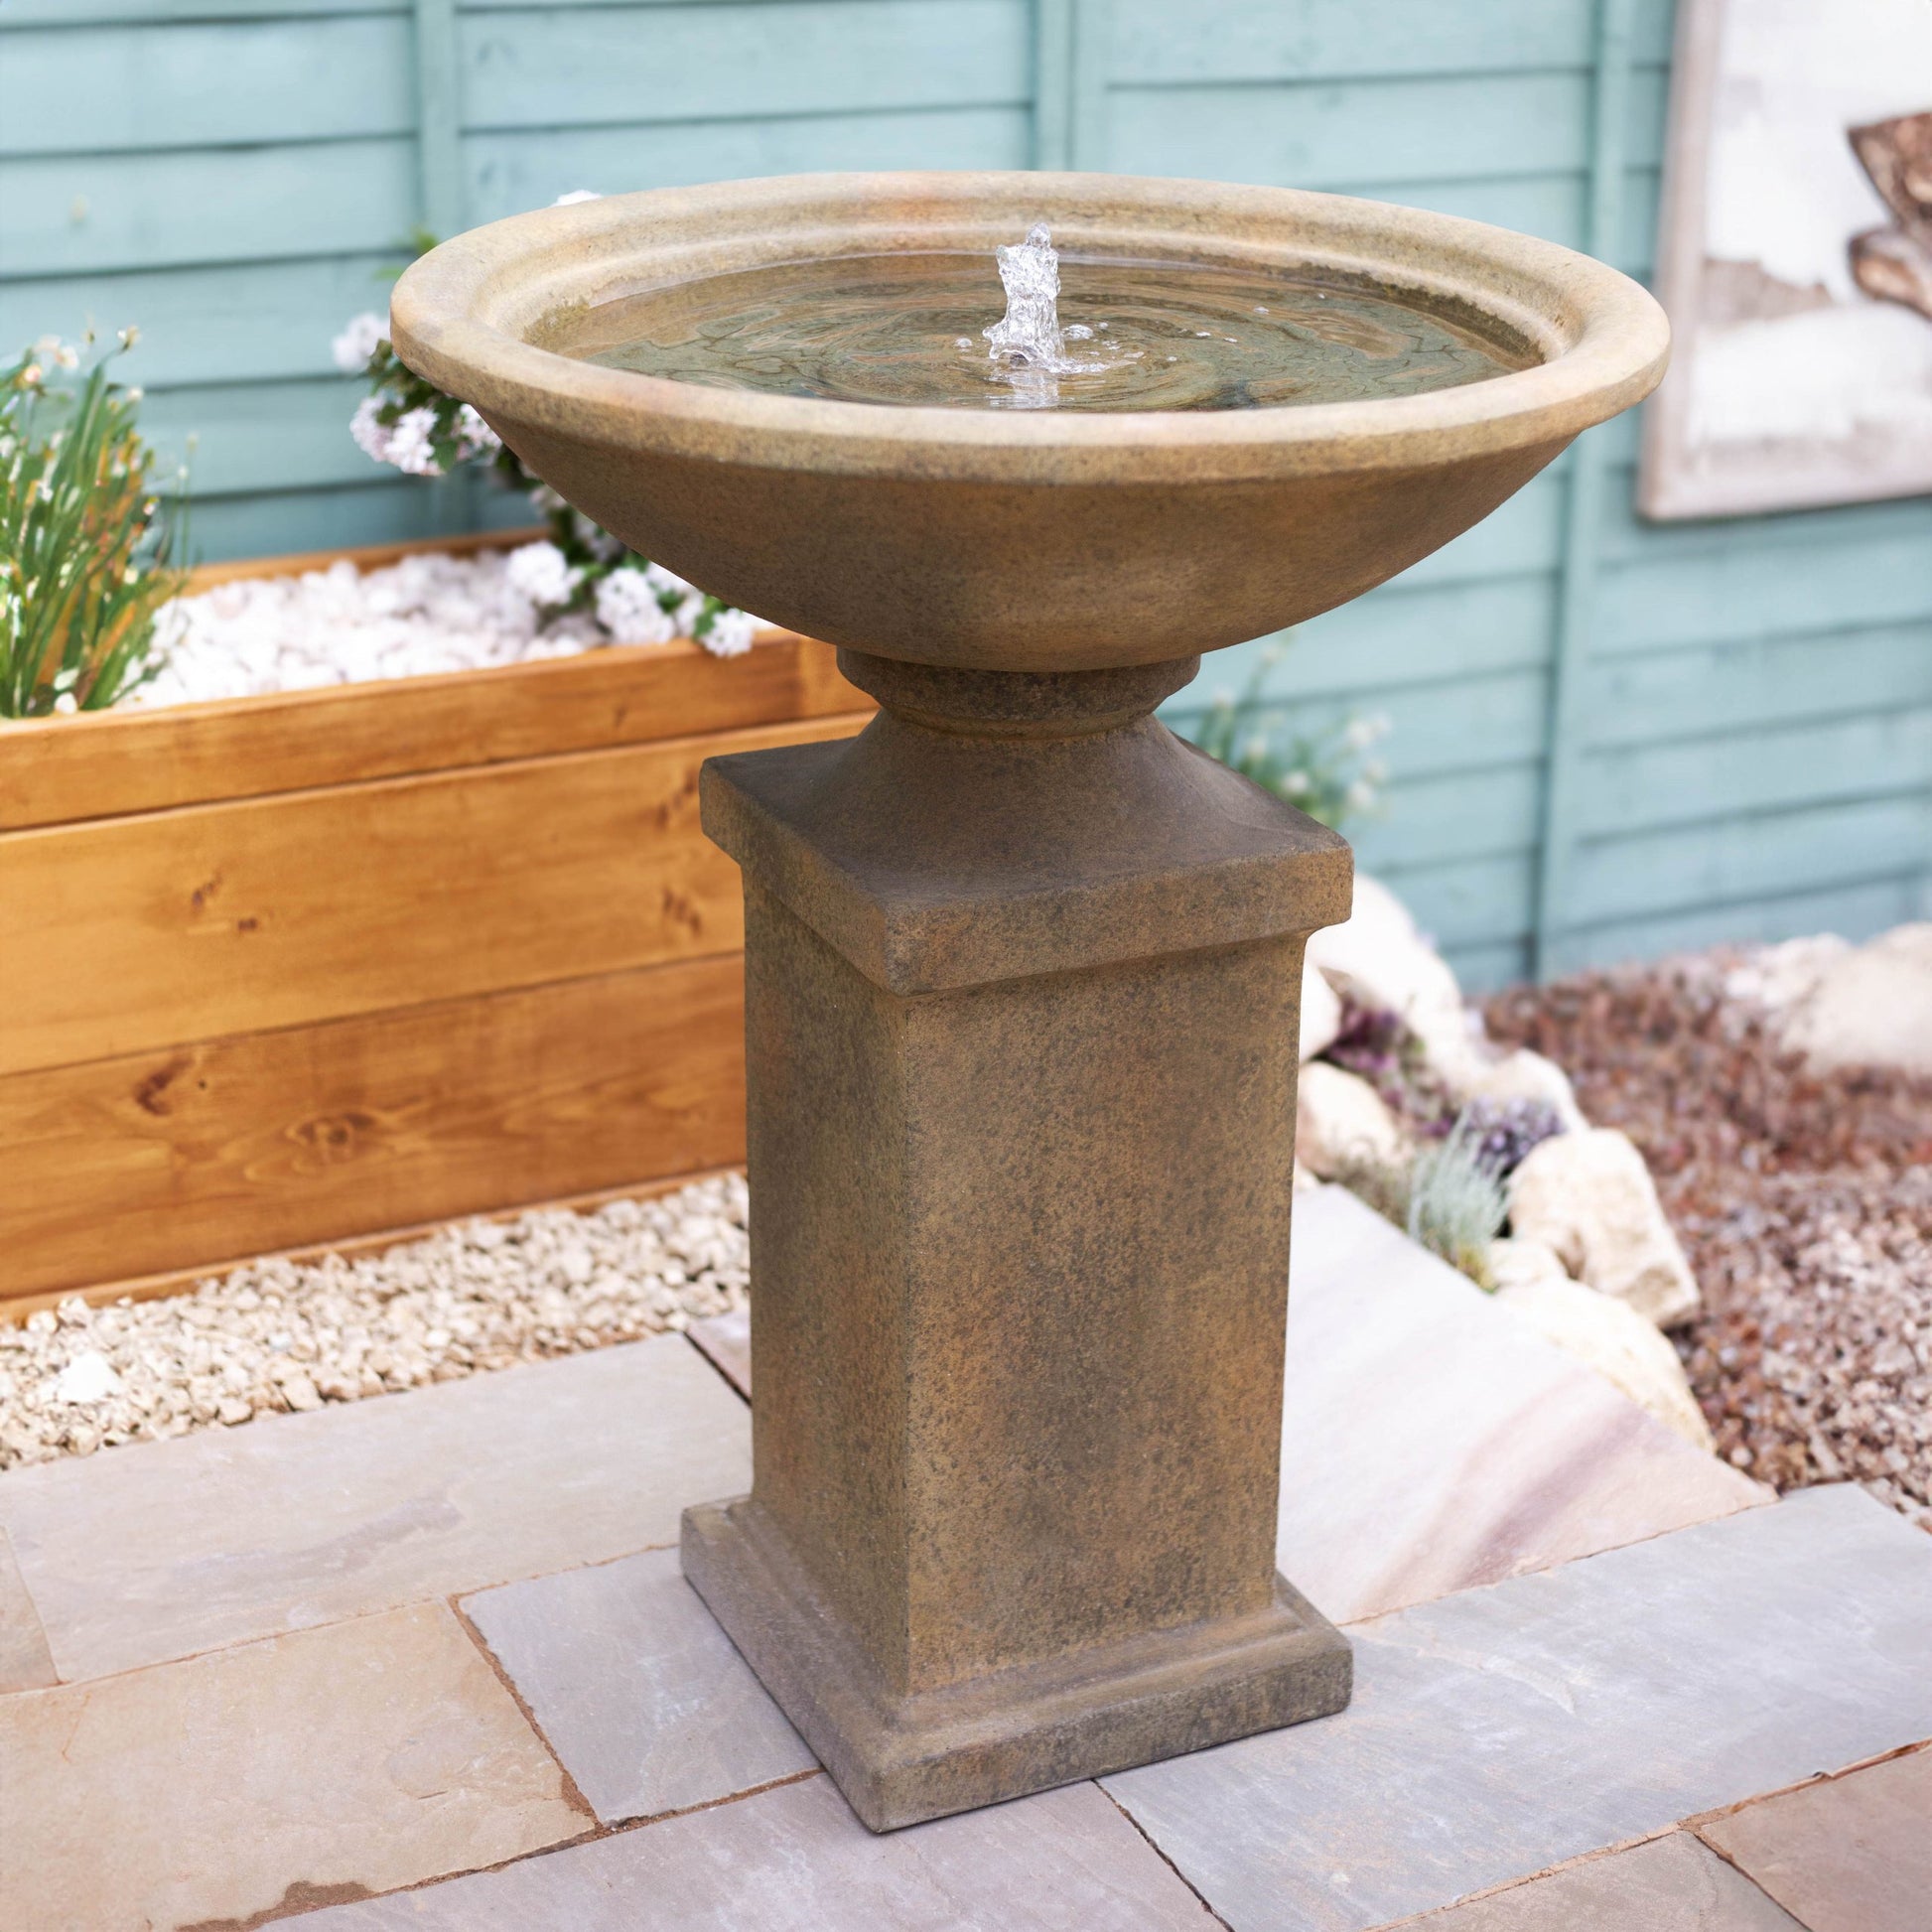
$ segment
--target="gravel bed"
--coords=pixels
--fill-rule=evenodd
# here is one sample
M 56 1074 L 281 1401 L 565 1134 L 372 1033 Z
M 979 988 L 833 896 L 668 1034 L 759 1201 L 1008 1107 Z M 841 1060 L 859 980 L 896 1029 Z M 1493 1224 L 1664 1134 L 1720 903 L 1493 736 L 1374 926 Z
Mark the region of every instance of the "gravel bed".
M 309 1410 L 683 1328 L 693 1319 L 744 1306 L 748 1281 L 747 1192 L 741 1175 L 696 1182 L 658 1200 L 621 1200 L 587 1213 L 547 1209 L 504 1222 L 469 1221 L 371 1257 L 250 1263 L 184 1296 L 91 1310 L 77 1298 L 0 1330 L 0 1469 L 287 1411 Z
M 1854 1478 L 1921 1525 L 1932 1529 L 1932 1083 L 1874 1067 L 1816 1076 L 1778 1047 L 1760 958 L 1722 952 L 1507 991 L 1486 1006 L 1491 1035 L 1547 1053 L 1569 1072 L 1584 1110 L 1595 1123 L 1624 1129 L 1644 1152 L 1703 1290 L 1706 1312 L 1675 1338 L 1722 1454 L 1779 1489 Z

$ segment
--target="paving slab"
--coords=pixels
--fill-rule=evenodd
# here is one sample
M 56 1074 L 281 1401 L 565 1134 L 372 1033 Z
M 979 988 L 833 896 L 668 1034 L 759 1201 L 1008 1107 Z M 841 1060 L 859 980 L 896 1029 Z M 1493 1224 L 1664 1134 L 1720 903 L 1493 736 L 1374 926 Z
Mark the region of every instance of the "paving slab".
M 680 1336 L 667 1336 L 355 1403 L 23 1468 L 0 1475 L 0 1512 L 62 1678 L 72 1682 L 232 1643 L 674 1543 L 683 1506 L 740 1492 L 750 1483 L 748 1411 Z
M 1105 1779 L 1105 1785 L 1235 1932 L 1357 1932 L 1449 1903 L 1932 1734 L 1932 1538 L 1850 1486 L 1820 1490 L 1354 1626 L 1356 1699 L 1341 1715 Z
M 474 1595 L 463 1605 L 601 1822 L 611 1824 L 687 1809 L 810 1769 L 816 1761 L 681 1575 L 676 1550 L 663 1550 Z
M 742 1396 L 749 1400 L 751 1395 L 750 1309 L 740 1308 L 717 1315 L 702 1317 L 690 1324 L 686 1334 Z
M 1699 1825 L 1700 1834 L 1814 1932 L 1925 1932 L 1932 1924 L 1932 1747 L 1749 1805 L 1724 1818 Z
M 860 1825 L 823 1775 L 486 1873 L 382 1899 L 313 1913 L 299 1921 L 306 1932 L 633 1932 L 644 1927 L 676 1928 L 676 1932 L 1215 1932 L 1201 1904 L 1095 1786 L 1084 1784 L 877 1838 Z
M 1688 1834 L 1676 1833 L 1558 1871 L 1502 1892 L 1410 1921 L 1408 1932 L 1807 1932 L 1803 1927 L 1756 1886 Z
M 0 1694 L 56 1684 L 58 1677 L 39 1614 L 20 1573 L 4 1528 L 0 1530 Z
M 18 1694 L 0 1704 L 0 1924 L 26 1932 L 139 1932 L 239 1926 L 277 1907 L 374 1892 L 515 1857 L 581 1834 L 591 1823 L 567 1798 L 561 1772 L 480 1651 L 445 1605 L 425 1604 L 77 1686 Z
M 1281 1571 L 1333 1621 L 1349 1622 L 1644 1539 L 1769 1501 L 1772 1493 L 1677 1436 L 1341 1188 L 1328 1185 L 1297 1198 L 1291 1283 L 1279 1550 Z

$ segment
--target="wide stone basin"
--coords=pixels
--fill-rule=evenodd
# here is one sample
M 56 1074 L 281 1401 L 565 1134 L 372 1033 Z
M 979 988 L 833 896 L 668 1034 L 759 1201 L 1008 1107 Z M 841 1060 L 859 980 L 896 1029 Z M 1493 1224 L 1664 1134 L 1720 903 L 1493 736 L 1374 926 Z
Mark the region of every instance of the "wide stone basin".
M 1652 297 L 1613 269 L 1552 244 L 1474 222 L 1343 197 L 1207 183 L 1050 174 L 805 176 L 622 196 L 505 219 L 446 243 L 407 271 L 394 294 L 392 340 L 408 365 L 475 404 L 535 472 L 632 547 L 761 618 L 879 655 L 972 668 L 1049 671 L 1172 660 L 1266 633 L 1345 602 L 1430 553 L 1494 509 L 1585 429 L 1648 394 L 1665 366 L 1669 329 Z M 550 349 L 584 309 L 679 280 L 783 261 L 905 250 L 991 252 L 1044 219 L 1064 255 L 1324 268 L 1488 320 L 1542 358 L 1533 368 L 1404 399 L 1197 414 L 976 412 L 830 402 L 666 381 L 567 358 Z

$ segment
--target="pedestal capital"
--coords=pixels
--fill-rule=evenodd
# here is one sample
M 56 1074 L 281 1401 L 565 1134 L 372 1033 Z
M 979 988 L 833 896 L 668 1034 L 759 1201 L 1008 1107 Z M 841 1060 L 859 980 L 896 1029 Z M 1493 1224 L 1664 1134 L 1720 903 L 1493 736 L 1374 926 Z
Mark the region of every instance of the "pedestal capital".
M 875 983 L 898 995 L 936 992 L 1302 933 L 1347 918 L 1352 887 L 1351 852 L 1342 837 L 1197 751 L 1148 714 L 1093 729 L 990 729 L 979 719 L 955 728 L 890 705 L 855 739 L 711 759 L 702 769 L 703 827 L 769 894 Z

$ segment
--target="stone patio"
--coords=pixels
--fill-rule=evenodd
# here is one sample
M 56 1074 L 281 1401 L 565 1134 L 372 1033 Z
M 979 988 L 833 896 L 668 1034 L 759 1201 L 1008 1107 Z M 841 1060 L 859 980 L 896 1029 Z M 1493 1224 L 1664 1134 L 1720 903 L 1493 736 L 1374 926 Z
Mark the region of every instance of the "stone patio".
M 9 1472 L 0 1488 L 0 1920 L 9 1932 L 241 1927 L 298 1914 L 324 1932 L 617 1932 L 618 1927 L 1037 1928 L 1352 1932 L 1418 1919 L 1443 1931 L 1928 1932 L 1932 1883 L 1932 1539 L 1849 1486 L 1782 1501 L 1680 1441 L 1336 1189 L 1299 1206 L 1280 1546 L 1283 1568 L 1356 1642 L 1357 1697 L 1343 1716 L 880 1839 L 865 1833 L 680 1578 L 674 1549 L 679 1509 L 748 1482 L 749 1420 L 731 1333 L 655 1339 L 412 1393 Z

